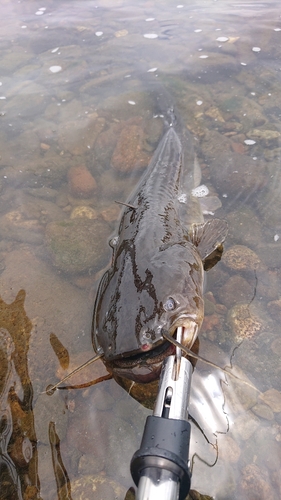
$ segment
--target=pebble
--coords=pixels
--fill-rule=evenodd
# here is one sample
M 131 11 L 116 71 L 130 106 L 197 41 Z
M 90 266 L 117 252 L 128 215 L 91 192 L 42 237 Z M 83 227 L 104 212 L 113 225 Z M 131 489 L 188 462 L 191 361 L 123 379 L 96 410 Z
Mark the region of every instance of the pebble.
M 270 420 L 270 421 L 274 419 L 274 414 L 270 407 L 268 405 L 259 403 L 252 407 L 252 412 L 257 416 L 262 418 L 266 420 Z
M 273 388 L 266 391 L 261 395 L 260 394 L 260 399 L 270 407 L 274 413 L 278 413 L 281 412 L 281 392 Z
M 247 247 L 243 245 L 233 245 L 230 249 L 226 250 L 222 257 L 222 261 L 224 265 L 233 271 L 254 271 L 261 267 L 261 262 L 259 258 L 256 253 Z
M 268 267 L 273 268 L 280 268 L 281 266 L 281 243 L 279 239 L 273 243 L 268 243 L 259 247 L 259 254 L 262 260 Z
M 260 424 L 259 419 L 250 411 L 248 411 L 244 413 L 240 415 L 239 415 L 235 421 L 235 424 L 233 428 L 233 433 L 238 434 L 240 438 L 244 441 L 248 440 L 253 434 L 256 431 Z
M 280 139 L 281 135 L 277 130 L 263 129 L 252 129 L 246 134 L 248 138 L 252 138 L 260 140 L 265 146 L 274 145 L 274 143 L 277 147 L 279 144 Z
M 242 341 L 240 340 L 250 339 L 260 332 L 262 327 L 262 323 L 260 319 L 254 314 L 251 311 L 249 304 L 242 304 L 238 303 L 229 311 L 228 318 L 228 323 L 234 335 L 237 342 Z
M 74 219 L 81 218 L 90 219 L 92 220 L 97 218 L 97 211 L 90 207 L 86 206 L 76 206 L 72 211 L 70 215 L 70 219 Z
M 74 197 L 81 198 L 88 198 L 93 195 L 97 188 L 97 184 L 94 178 L 90 172 L 85 165 L 81 165 L 76 167 L 71 167 L 68 172 L 68 184 L 70 192 Z
M 237 463 L 241 454 L 241 451 L 239 446 L 235 440 L 231 437 L 226 435 L 220 435 L 220 437 L 218 441 L 218 452 L 221 460 L 222 460 L 228 463 L 233 463 L 231 464 Z
M 245 279 L 242 276 L 236 275 L 230 277 L 224 285 L 218 289 L 218 295 L 220 302 L 228 308 L 232 307 L 239 302 L 249 303 L 252 298 L 254 294 L 255 287 L 255 283 L 251 284 Z
M 72 498 L 82 500 L 87 500 L 91 498 L 100 499 L 112 500 L 121 499 L 125 498 L 126 493 L 126 489 L 112 479 L 105 477 L 101 474 L 100 476 L 94 477 L 92 473 L 85 476 L 80 477 L 71 481 L 71 492 Z M 63 498 L 62 497 L 59 493 L 59 497 Z
M 272 316 L 279 322 L 281 321 L 281 299 L 277 299 L 279 300 L 276 300 L 268 302 L 267 306 L 270 314 Z
M 143 149 L 144 134 L 141 126 L 132 124 L 125 126 L 121 132 L 116 146 L 111 159 L 111 164 L 114 169 L 122 173 L 131 171 L 138 167 L 144 167 L 148 165 L 150 157 Z
M 265 473 L 258 466 L 254 464 L 250 464 L 243 468 L 242 472 L 241 491 L 239 498 L 243 498 L 251 500 L 276 500 L 276 495 L 273 491 L 270 485 Z
M 46 225 L 45 242 L 51 258 L 53 265 L 64 272 L 74 274 L 88 271 L 92 273 L 105 266 L 109 257 L 109 249 L 107 250 L 106 240 L 110 233 L 110 229 L 106 222 L 81 218 L 70 220 L 55 222 Z

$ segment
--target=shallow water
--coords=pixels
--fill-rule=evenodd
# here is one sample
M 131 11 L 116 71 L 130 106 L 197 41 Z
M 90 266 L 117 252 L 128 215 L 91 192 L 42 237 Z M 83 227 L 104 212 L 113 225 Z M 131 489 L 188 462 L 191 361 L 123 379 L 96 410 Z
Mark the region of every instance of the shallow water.
M 0 311 L 1 499 L 112 498 L 122 499 L 133 484 L 129 470 L 130 459 L 139 446 L 146 416 L 151 413 L 110 379 L 83 389 L 57 391 L 49 397 L 44 389 L 93 355 L 90 332 L 95 289 L 112 253 L 106 241 L 117 226 L 121 208 L 114 201 L 125 201 L 150 159 L 162 133 L 162 120 L 155 118 L 154 82 L 164 85 L 193 136 L 202 173 L 202 182 L 223 201 L 215 216 L 228 219 L 229 229 L 223 260 L 208 272 L 206 288 L 205 319 L 200 335 L 200 354 L 221 366 L 232 366 L 233 374 L 255 386 L 256 390 L 198 361 L 193 377 L 190 412 L 201 428 L 192 425 L 192 489 L 218 499 L 272 499 L 281 496 L 280 465 L 281 411 L 280 364 L 281 342 L 279 336 L 281 312 L 281 230 L 280 143 L 281 123 L 280 58 L 281 16 L 278 2 L 205 1 L 185 3 L 113 0 L 34 3 L 4 0 L 1 4 L 0 55 Z M 72 385 L 83 384 L 107 374 L 100 361 L 69 381 Z

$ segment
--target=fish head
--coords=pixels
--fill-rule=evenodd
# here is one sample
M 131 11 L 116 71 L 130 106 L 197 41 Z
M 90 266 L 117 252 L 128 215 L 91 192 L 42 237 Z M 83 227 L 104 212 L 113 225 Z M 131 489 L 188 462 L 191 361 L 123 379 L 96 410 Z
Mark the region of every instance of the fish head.
M 134 252 L 127 250 L 113 268 L 106 273 L 101 281 L 95 304 L 93 326 L 93 344 L 96 351 L 104 354 L 104 361 L 113 372 L 136 381 L 149 382 L 159 375 L 163 359 L 168 355 L 175 352 L 175 347 L 167 342 L 163 337 L 163 331 L 173 336 L 179 326 L 183 327 L 182 343 L 189 348 L 193 345 L 202 324 L 204 312 L 203 291 L 204 270 L 201 258 L 194 245 L 187 241 L 183 243 L 175 243 L 155 249 L 138 262 Z

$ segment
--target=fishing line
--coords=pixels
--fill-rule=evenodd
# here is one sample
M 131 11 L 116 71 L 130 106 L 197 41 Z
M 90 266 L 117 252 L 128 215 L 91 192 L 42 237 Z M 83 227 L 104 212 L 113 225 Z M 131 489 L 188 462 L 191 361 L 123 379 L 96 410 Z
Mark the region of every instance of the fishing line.
M 194 353 L 189 349 L 181 344 L 173 337 L 165 331 L 161 331 L 164 338 L 170 342 L 170 343 L 179 348 L 185 353 L 190 356 L 211 366 L 215 368 L 220 370 L 226 374 L 229 375 L 239 381 L 255 390 L 260 393 L 262 392 L 257 389 L 257 388 L 250 383 L 238 377 L 232 373 L 223 368 L 208 360 Z
M 102 354 L 97 354 L 86 362 L 75 369 L 71 372 L 55 385 L 48 385 L 45 392 L 44 390 L 42 394 L 45 394 L 52 395 L 59 386 L 67 380 L 73 375 L 80 371 L 82 369 L 88 366 L 99 359 L 104 355 Z

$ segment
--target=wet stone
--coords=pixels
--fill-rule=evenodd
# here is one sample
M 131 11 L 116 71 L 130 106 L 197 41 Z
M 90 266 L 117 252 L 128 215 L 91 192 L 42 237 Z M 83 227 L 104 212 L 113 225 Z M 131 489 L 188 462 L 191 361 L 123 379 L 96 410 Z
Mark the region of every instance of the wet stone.
M 256 253 L 247 247 L 243 245 L 234 245 L 229 249 L 225 251 L 222 257 L 222 261 L 226 267 L 233 271 L 254 271 L 261 267 L 261 262 L 259 258 Z
M 222 460 L 229 463 L 237 463 L 239 459 L 241 452 L 240 448 L 236 441 L 231 437 L 226 435 L 221 435 L 218 443 L 219 451 L 219 455 Z
M 143 128 L 139 125 L 133 123 L 131 124 L 127 124 L 122 130 L 111 158 L 111 165 L 116 170 L 123 173 L 129 172 L 136 168 L 142 168 L 148 165 L 151 156 L 143 149 L 144 137 Z
M 281 357 L 281 338 L 278 337 L 278 338 L 273 341 L 270 347 L 271 347 L 272 352 L 278 356 Z
M 267 304 L 268 309 L 271 316 L 273 316 L 279 323 L 281 319 L 281 299 L 273 301 L 272 301 Z
M 261 395 L 260 394 L 260 399 L 272 409 L 272 411 L 277 413 L 281 412 L 281 392 L 273 388 L 268 390 Z
M 232 377 L 228 377 L 228 384 L 223 388 L 223 392 L 225 396 L 227 413 L 237 415 L 242 413 L 246 410 L 251 409 L 257 402 L 259 390 L 252 387 L 252 383 L 250 379 L 246 376 L 244 371 L 235 366 L 235 368 L 233 372 L 235 376 L 239 378 L 239 380 Z
M 105 222 L 98 220 L 92 220 L 80 218 L 58 222 L 54 222 L 47 225 L 45 237 L 46 245 L 50 254 L 54 266 L 65 272 L 74 274 L 89 271 L 93 272 L 106 265 L 110 254 L 106 250 L 107 246 L 106 241 L 110 233 L 110 229 Z
M 22 118 L 32 118 L 40 113 L 43 113 L 49 99 L 44 87 L 33 82 L 27 81 L 18 89 L 13 89 L 10 94 L 19 92 L 19 95 L 15 95 L 11 97 L 5 106 L 5 111 L 9 114 L 9 118 L 12 119 L 13 117 Z
M 79 461 L 78 468 L 78 472 L 80 476 L 82 475 L 84 476 L 89 474 L 92 476 L 101 472 L 104 468 L 105 463 L 105 459 L 100 459 L 102 458 L 98 454 L 92 453 L 94 454 L 83 454 L 81 457 Z
M 259 129 L 252 129 L 246 134 L 248 138 L 256 140 L 260 140 L 265 146 L 273 145 L 277 145 L 280 141 L 281 135 L 277 130 Z
M 259 247 L 259 255 L 263 262 L 270 268 L 280 268 L 281 266 L 281 241 L 277 240 L 279 241 L 271 243 L 269 242 L 265 244 L 260 246 Z
M 248 207 L 244 206 L 239 209 L 240 210 L 235 210 L 228 214 L 227 219 L 229 226 L 229 230 L 228 234 L 227 239 L 228 244 L 239 244 L 251 247 L 254 247 L 261 242 L 262 238 L 262 226 L 260 221 L 253 210 Z
M 74 500 L 88 500 L 91 498 L 102 500 L 120 500 L 124 498 L 126 493 L 126 488 L 125 488 L 113 480 L 109 478 L 102 475 L 96 477 L 91 474 L 84 476 L 80 477 L 71 481 L 71 495 Z
M 238 303 L 229 311 L 228 318 L 228 323 L 235 337 L 236 342 L 241 340 L 250 339 L 260 332 L 262 328 L 262 323 L 260 318 L 254 313 L 252 308 L 247 304 L 242 304 Z
M 218 289 L 218 296 L 222 305 L 223 303 L 228 309 L 239 302 L 246 303 L 250 302 L 254 295 L 255 291 L 255 281 L 251 284 L 245 279 L 243 277 L 236 275 L 230 277 L 226 283 L 222 287 Z
M 247 412 L 240 415 L 239 415 L 235 421 L 235 425 L 233 429 L 233 432 L 235 435 L 238 434 L 240 438 L 244 441 L 248 440 L 253 434 L 256 431 L 260 424 L 259 419 L 250 411 Z
M 259 403 L 252 407 L 252 412 L 257 416 L 270 421 L 274 419 L 274 414 L 270 407 L 269 406 L 264 404 Z
M 44 187 L 38 188 L 26 188 L 25 187 L 24 192 L 30 195 L 35 197 L 44 199 L 48 201 L 54 201 L 58 195 L 58 191 L 54 189 L 43 186 Z
M 87 219 L 97 219 L 98 215 L 96 211 L 92 208 L 87 206 L 76 206 L 72 211 L 70 215 L 70 219 L 84 218 Z
M 276 496 L 270 485 L 269 479 L 265 473 L 258 467 L 254 464 L 250 464 L 245 467 L 242 472 L 242 480 L 241 484 L 242 498 L 245 498 L 259 500 L 275 500 Z
M 104 127 L 105 123 L 104 119 L 98 118 L 95 115 L 92 119 L 88 114 L 88 118 L 73 121 L 67 120 L 60 125 L 58 133 L 58 140 L 60 148 L 65 151 L 69 151 L 73 155 L 83 155 L 89 152 L 94 146 L 96 139 Z
M 79 166 L 73 167 L 68 171 L 68 184 L 70 192 L 74 197 L 83 198 L 88 198 L 93 195 L 97 188 L 97 184 L 94 178 L 90 172 L 84 164 Z
M 249 199 L 250 196 L 254 196 L 258 189 L 264 187 L 268 181 L 268 177 L 265 163 L 258 160 L 253 160 L 251 157 L 233 152 L 229 153 L 224 151 L 221 145 L 221 152 L 214 158 L 210 158 L 209 162 L 210 166 L 211 179 L 215 188 L 221 195 L 225 194 L 230 198 L 235 198 L 240 200 Z
M 0 218 L 0 234 L 2 238 L 10 240 L 10 239 L 22 242 L 34 244 L 41 244 L 43 241 L 43 228 L 40 224 L 38 220 L 34 219 L 28 219 L 22 214 L 20 210 L 16 210 L 9 212 Z

